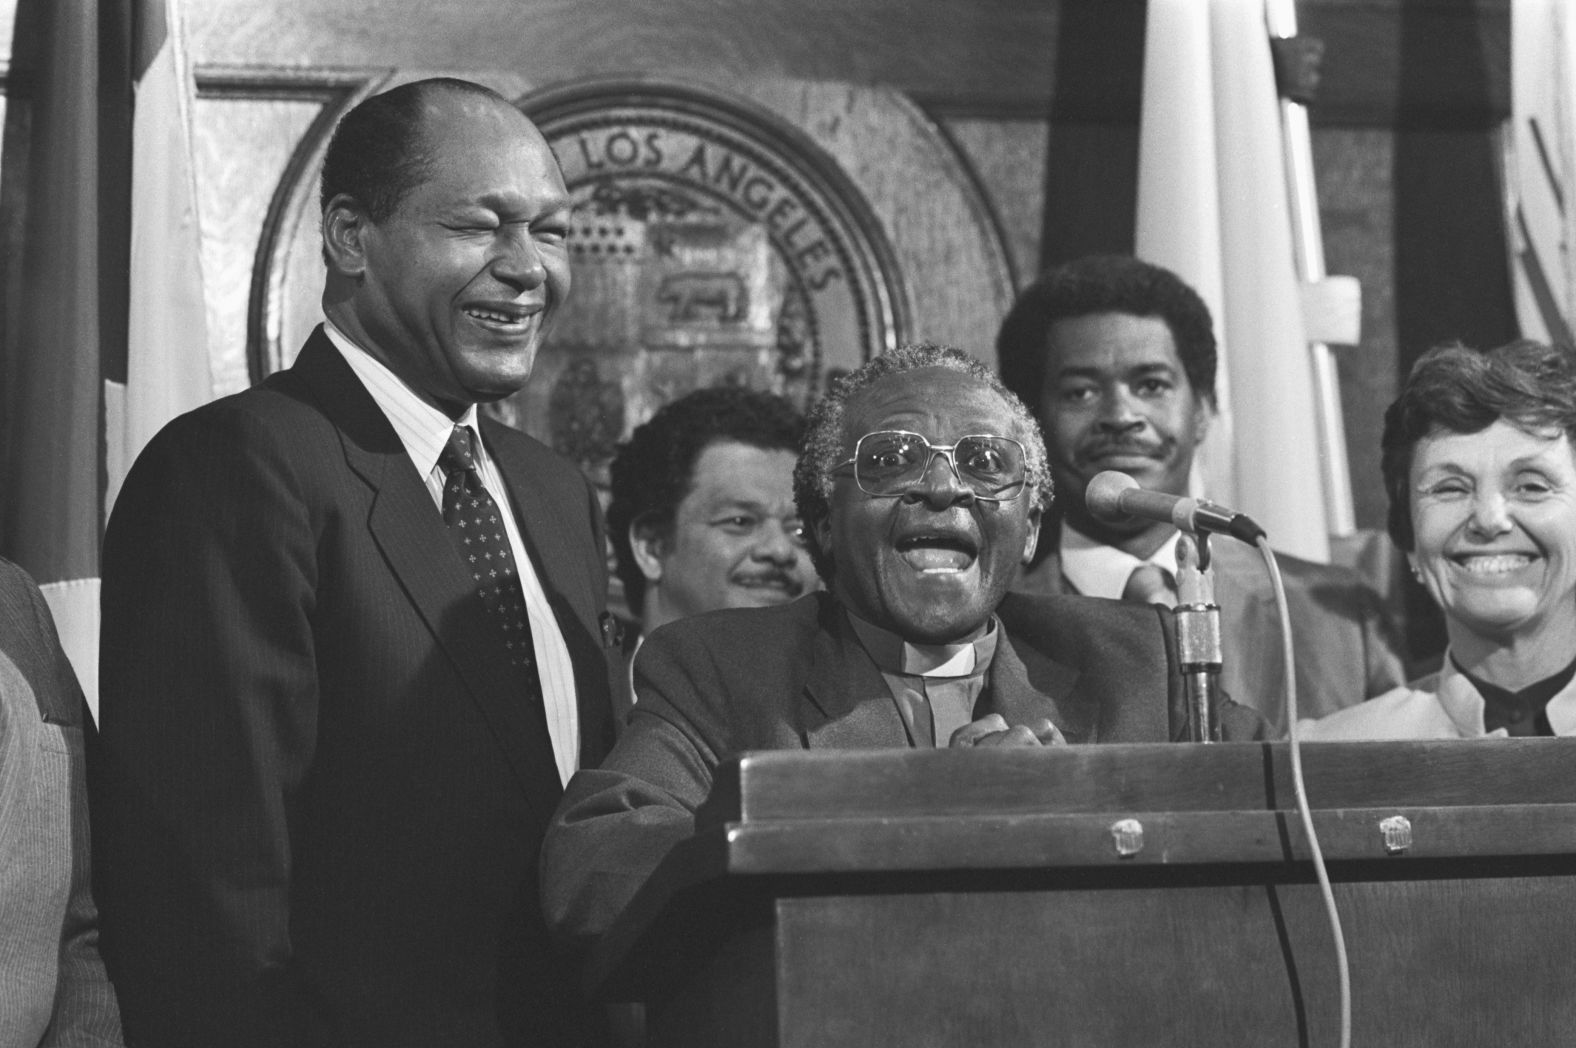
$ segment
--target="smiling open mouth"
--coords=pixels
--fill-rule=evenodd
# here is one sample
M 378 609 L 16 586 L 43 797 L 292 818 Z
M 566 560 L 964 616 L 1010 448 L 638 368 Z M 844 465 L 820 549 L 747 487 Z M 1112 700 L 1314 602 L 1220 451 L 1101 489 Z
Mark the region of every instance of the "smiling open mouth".
M 511 308 L 468 306 L 462 310 L 468 316 L 483 323 L 506 326 L 519 326 L 529 321 L 536 311 L 525 307 Z
M 975 545 L 965 537 L 953 535 L 922 535 L 907 536 L 896 544 L 897 553 L 911 567 L 922 572 L 957 572 L 968 568 L 976 559 L 978 551 Z
M 1451 558 L 1454 563 L 1468 573 L 1475 575 L 1488 575 L 1509 573 L 1528 566 L 1533 560 L 1533 556 L 1522 553 L 1507 553 L 1505 554 L 1486 554 L 1458 555 Z
M 797 596 L 802 588 L 798 581 L 785 575 L 772 574 L 768 575 L 736 576 L 733 579 L 733 584 L 745 589 L 760 591 L 769 594 L 774 592 L 789 597 Z

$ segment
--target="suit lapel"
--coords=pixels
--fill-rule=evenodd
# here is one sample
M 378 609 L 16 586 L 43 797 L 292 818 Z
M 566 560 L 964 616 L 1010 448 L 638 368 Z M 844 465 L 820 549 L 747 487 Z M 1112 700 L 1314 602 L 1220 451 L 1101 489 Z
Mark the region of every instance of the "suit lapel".
M 526 698 L 500 644 L 492 642 L 497 633 L 455 552 L 430 493 L 412 466 L 400 440 L 372 398 L 320 329 L 305 346 L 294 367 L 318 395 L 323 409 L 339 429 L 348 467 L 374 491 L 368 529 L 409 599 L 450 660 L 496 736 L 513 771 L 528 795 L 552 806 L 561 790 L 540 704 Z
M 804 686 L 804 721 L 808 747 L 814 749 L 903 748 L 910 747 L 907 731 L 882 674 L 860 644 L 836 600 L 822 600 L 821 627 L 816 633 L 811 653 L 811 667 Z
M 1076 669 L 1040 655 L 1031 647 L 1025 648 L 1029 662 L 1020 654 L 1002 625 L 1001 633 L 989 673 L 989 680 L 976 705 L 975 718 L 998 712 L 1010 724 L 1028 724 L 1043 718 L 1048 719 L 1060 729 L 1069 742 L 1086 740 L 1093 730 L 1098 710 L 1096 705 L 1078 701 L 1076 687 L 1080 675 Z
M 530 486 L 528 478 L 533 475 L 529 462 L 512 445 L 488 438 L 486 447 L 494 459 L 504 480 L 537 575 L 547 593 L 571 591 L 579 585 L 580 579 L 570 577 L 570 573 L 581 566 L 583 558 L 578 549 L 570 546 L 567 537 L 574 525 L 557 517 L 552 500 Z M 575 624 L 560 621 L 560 628 L 567 636 Z M 483 420 L 483 432 L 489 434 L 494 430 L 490 420 Z
M 1216 603 L 1220 606 L 1221 634 L 1223 641 L 1222 687 L 1234 700 L 1264 712 L 1273 723 L 1272 711 L 1284 708 L 1284 659 L 1272 587 L 1258 562 L 1259 555 L 1229 540 L 1217 539 L 1212 542 Z

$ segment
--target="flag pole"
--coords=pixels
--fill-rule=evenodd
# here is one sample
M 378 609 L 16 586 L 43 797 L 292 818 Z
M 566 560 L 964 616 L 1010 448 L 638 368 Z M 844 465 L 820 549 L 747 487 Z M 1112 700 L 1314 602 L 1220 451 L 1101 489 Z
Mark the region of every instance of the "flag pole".
M 1301 46 L 1277 44 L 1277 56 L 1293 60 L 1277 63 L 1283 148 L 1288 186 L 1288 199 L 1297 272 L 1304 289 L 1321 285 L 1327 277 L 1314 176 L 1307 106 L 1317 67 L 1322 48 L 1305 40 Z M 1350 535 L 1356 528 L 1348 453 L 1336 361 L 1328 342 L 1310 341 L 1309 346 L 1320 447 L 1320 458 L 1327 522 L 1332 536 Z M 1266 24 L 1272 41 L 1294 41 L 1298 36 L 1295 0 L 1266 0 Z M 1306 92 L 1284 71 L 1303 55 L 1303 71 L 1313 75 L 1303 78 Z
M 102 349 L 114 338 L 114 322 L 105 310 L 117 269 L 105 246 L 119 229 L 123 206 L 115 187 L 130 108 L 113 74 L 124 25 L 119 8 L 83 0 L 21 0 L 39 37 L 24 44 L 40 57 L 30 107 L 25 228 L 19 253 L 20 290 L 14 333 L 4 351 L 15 356 L 0 363 L 0 429 L 4 430 L 0 460 L 0 554 L 16 562 L 40 584 L 66 652 L 90 700 L 96 683 L 101 487 Z

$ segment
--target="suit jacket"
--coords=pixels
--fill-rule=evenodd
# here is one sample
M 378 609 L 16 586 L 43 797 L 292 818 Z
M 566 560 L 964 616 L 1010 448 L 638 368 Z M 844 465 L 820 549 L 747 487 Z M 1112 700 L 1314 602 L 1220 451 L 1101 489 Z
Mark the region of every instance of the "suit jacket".
M 131 1042 L 152 1045 L 513 1046 L 578 1043 L 582 1017 L 571 969 L 549 949 L 536 900 L 539 842 L 561 790 L 541 705 L 523 694 L 427 489 L 381 410 L 319 328 L 291 368 L 246 391 L 177 418 L 150 443 L 125 482 L 107 532 L 103 558 L 100 758 L 92 763 L 104 945 Z M 519 512 L 521 529 L 574 662 L 585 765 L 595 765 L 611 741 L 603 532 L 595 494 L 577 469 L 528 437 L 483 418 L 480 428 Z
M 90 889 L 89 832 L 84 775 L 84 724 L 88 716 L 77 679 L 60 645 L 50 613 L 36 585 L 19 567 L 0 559 L 0 1045 L 111 1048 L 122 1044 L 116 1000 L 99 954 L 97 918 Z
M 1349 569 L 1309 562 L 1286 554 L 1277 554 L 1292 624 L 1299 718 L 1320 717 L 1400 685 L 1405 678 L 1391 627 L 1377 594 Z M 1223 652 L 1222 687 L 1233 699 L 1262 713 L 1273 738 L 1287 733 L 1282 643 L 1273 590 L 1258 551 L 1234 541 L 1218 539 L 1211 543 L 1216 599 L 1220 607 Z M 1050 549 L 1021 575 L 1015 588 L 1024 593 L 1051 594 L 1078 592 L 1061 570 L 1054 526 L 1041 540 L 1040 551 Z
M 635 668 L 639 700 L 614 751 L 600 769 L 582 769 L 571 781 L 544 845 L 544 903 L 550 925 L 570 939 L 587 940 L 603 932 L 668 850 L 693 832 L 695 811 L 708 794 L 719 761 L 748 750 L 908 747 L 908 733 L 883 677 L 856 637 L 838 600 L 819 591 L 777 608 L 712 611 L 655 630 L 642 647 Z M 1187 719 L 1168 610 L 1083 597 L 1030 598 L 1010 595 L 997 611 L 1003 631 L 973 716 L 1000 713 L 1012 725 L 1049 717 L 1071 743 L 1166 741 L 1186 737 Z M 1259 737 L 1263 726 L 1256 713 L 1234 706 L 1221 714 L 1229 740 Z

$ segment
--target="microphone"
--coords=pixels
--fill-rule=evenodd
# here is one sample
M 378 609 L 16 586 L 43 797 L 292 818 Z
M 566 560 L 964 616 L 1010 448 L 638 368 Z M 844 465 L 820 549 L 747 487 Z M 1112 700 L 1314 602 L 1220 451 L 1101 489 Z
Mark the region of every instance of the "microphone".
M 1219 710 L 1222 694 L 1220 680 L 1223 664 L 1219 605 L 1215 602 L 1213 569 L 1208 566 L 1208 535 L 1194 536 L 1185 532 L 1177 536 L 1175 544 L 1179 601 L 1173 615 L 1179 666 L 1187 702 L 1189 733 L 1192 741 L 1203 743 L 1222 741 Z
M 1085 501 L 1091 516 L 1106 523 L 1120 524 L 1133 517 L 1170 523 L 1185 532 L 1226 534 L 1251 545 L 1266 535 L 1265 530 L 1249 517 L 1208 501 L 1166 494 L 1141 488 L 1131 476 L 1118 471 L 1104 471 L 1091 478 L 1085 493 Z

